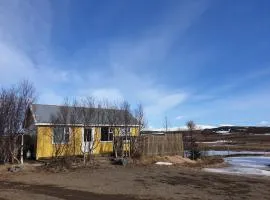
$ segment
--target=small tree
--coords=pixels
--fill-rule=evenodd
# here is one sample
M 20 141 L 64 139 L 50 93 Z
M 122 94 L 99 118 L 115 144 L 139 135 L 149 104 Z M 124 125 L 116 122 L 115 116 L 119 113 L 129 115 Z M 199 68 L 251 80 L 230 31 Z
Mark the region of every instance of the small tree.
M 61 133 L 59 135 L 52 133 L 51 137 L 53 141 L 56 140 L 53 145 L 53 156 L 57 161 L 60 158 L 65 161 L 70 158 L 74 160 L 77 155 L 81 152 L 83 156 L 84 165 L 93 160 L 93 155 L 94 151 L 99 143 L 99 139 L 96 137 L 92 137 L 94 128 L 93 127 L 97 124 L 92 124 L 94 119 L 98 125 L 103 118 L 99 108 L 96 108 L 94 98 L 90 97 L 83 98 L 79 101 L 74 99 L 72 105 L 68 99 L 65 99 L 64 105 L 59 107 L 59 112 L 55 115 L 51 116 L 51 122 L 53 126 L 54 130 L 60 129 L 65 131 L 64 137 Z M 77 132 L 77 128 L 78 126 L 83 129 L 84 133 L 81 137 L 77 135 L 82 133 L 81 132 Z M 84 132 L 90 130 L 90 132 Z
M 101 108 L 96 108 L 96 102 L 94 98 L 92 97 L 85 97 L 87 98 L 81 100 L 80 109 L 80 120 L 83 126 L 84 132 L 84 135 L 82 139 L 84 140 L 82 144 L 83 146 L 81 147 L 84 159 L 84 164 L 86 165 L 88 160 L 89 162 L 93 161 L 94 156 L 93 155 L 95 150 L 100 142 L 100 141 L 96 136 L 95 132 L 93 133 L 91 132 L 96 130 L 94 129 L 95 124 L 93 124 L 93 120 L 96 120 L 97 125 L 98 124 L 102 124 L 101 120 L 103 120 L 103 114 L 100 109 Z M 85 130 L 86 131 L 90 129 L 92 130 L 86 134 Z M 93 135 L 94 137 L 91 136 Z
M 10 88 L 2 88 L 0 92 L 0 141 L 1 139 L 0 146 L 0 153 L 2 158 L 5 162 L 9 161 L 14 163 L 15 159 L 18 163 L 23 163 L 23 145 L 24 147 L 23 141 L 24 133 L 28 131 L 24 127 L 24 121 L 27 109 L 30 104 L 34 102 L 36 98 L 35 94 L 35 90 L 33 84 L 26 80 L 25 80 Z M 21 161 L 18 160 L 18 155 L 20 149 L 20 153 Z
M 187 122 L 186 125 L 188 129 L 188 142 L 189 154 L 189 158 L 195 160 L 199 158 L 200 158 L 201 154 L 199 150 L 198 145 L 196 142 L 196 138 L 194 137 L 193 133 L 196 127 L 195 123 L 191 120 Z
M 130 148 L 130 132 L 128 128 L 131 123 L 130 110 L 130 105 L 127 101 L 123 101 L 122 105 L 121 106 L 121 110 L 122 120 L 124 128 L 122 132 L 122 138 L 123 142 L 122 155 L 129 156 L 130 158 L 130 149 L 127 149 L 128 144 Z
M 188 129 L 191 133 L 195 130 L 196 126 L 194 122 L 194 121 L 191 120 L 187 122 L 186 125 Z
M 118 102 L 110 103 L 106 101 L 105 103 L 104 110 L 105 114 L 107 117 L 108 124 L 113 130 L 113 137 L 112 135 L 113 141 L 113 149 L 115 158 L 116 158 L 120 155 L 118 153 L 122 151 L 122 140 L 120 136 L 121 130 L 119 126 L 118 126 L 120 122 L 121 118 L 119 110 L 120 110 Z
M 138 131 L 140 135 L 142 129 L 143 129 L 147 126 L 147 122 L 145 116 L 144 110 L 142 104 L 140 104 L 142 103 L 138 104 L 136 110 L 135 108 L 134 114 L 136 121 L 137 126 L 138 124 Z
M 51 116 L 52 131 L 53 132 L 49 133 L 49 137 L 51 137 L 53 142 L 53 148 L 52 157 L 56 160 L 62 159 L 66 159 L 66 156 L 72 156 L 71 148 L 71 144 L 70 140 L 74 139 L 73 136 L 71 125 L 71 114 L 75 114 L 71 112 L 69 99 L 65 98 L 63 106 L 60 106 L 58 112 L 55 114 Z
M 141 144 L 140 140 L 142 139 L 140 136 L 141 130 L 145 128 L 147 125 L 147 124 L 144 111 L 142 104 L 138 104 L 136 109 L 134 110 L 134 114 L 136 121 L 135 125 L 136 124 L 138 128 L 138 137 L 131 137 L 130 140 L 130 148 L 131 156 L 132 158 L 136 158 L 140 157 L 142 152 L 142 148 L 140 144 Z
M 165 115 L 163 123 L 164 131 L 167 132 L 168 132 L 169 123 L 167 115 L 166 117 Z

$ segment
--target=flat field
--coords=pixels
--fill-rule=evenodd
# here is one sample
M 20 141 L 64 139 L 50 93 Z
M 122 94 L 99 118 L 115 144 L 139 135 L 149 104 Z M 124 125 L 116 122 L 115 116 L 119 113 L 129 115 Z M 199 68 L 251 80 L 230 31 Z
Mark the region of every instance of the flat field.
M 194 135 L 196 139 L 200 144 L 201 149 L 204 150 L 225 150 L 246 151 L 270 151 L 270 135 L 255 134 L 249 133 L 251 134 L 243 133 L 234 133 L 227 135 L 215 134 L 217 133 L 207 134 L 199 132 L 198 132 L 194 134 Z M 212 143 L 216 141 L 223 141 L 223 143 Z M 209 142 L 208 144 L 206 143 Z

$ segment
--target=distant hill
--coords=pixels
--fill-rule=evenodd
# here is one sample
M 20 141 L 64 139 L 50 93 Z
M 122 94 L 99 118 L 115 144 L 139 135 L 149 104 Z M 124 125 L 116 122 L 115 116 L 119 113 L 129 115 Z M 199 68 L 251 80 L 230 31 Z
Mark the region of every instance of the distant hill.
M 197 129 L 193 131 L 193 133 L 200 134 L 200 133 L 205 134 L 216 134 L 220 133 L 221 134 L 237 133 L 250 134 L 248 133 L 259 134 L 266 134 L 266 133 L 270 134 L 270 127 L 268 126 L 263 127 L 261 126 L 222 126 L 214 128 Z M 144 130 L 143 129 L 142 134 L 164 134 L 165 132 L 164 130 L 160 129 L 154 129 L 150 130 Z M 177 128 L 179 129 L 169 129 L 168 133 L 180 133 L 187 134 L 188 130 L 187 129 L 183 129 Z
M 270 127 L 266 126 L 267 127 L 251 126 L 223 126 L 219 127 L 210 129 L 204 129 L 203 132 L 220 132 L 224 131 L 237 132 L 248 133 L 261 134 L 270 133 Z

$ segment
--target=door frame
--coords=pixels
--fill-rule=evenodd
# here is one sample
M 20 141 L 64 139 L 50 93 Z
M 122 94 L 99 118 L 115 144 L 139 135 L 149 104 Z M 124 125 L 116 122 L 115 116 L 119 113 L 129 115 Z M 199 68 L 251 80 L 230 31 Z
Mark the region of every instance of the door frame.
M 87 153 L 90 151 L 88 151 L 91 147 L 92 148 L 95 138 L 94 139 L 95 135 L 95 128 L 93 127 L 83 127 L 82 130 L 82 139 L 81 143 L 82 145 L 81 149 L 83 153 Z M 92 140 L 88 142 L 85 142 L 84 139 L 84 130 L 86 129 L 91 129 L 91 138 Z M 89 147 L 88 145 L 90 145 L 90 148 Z M 84 144 L 87 143 L 89 144 Z

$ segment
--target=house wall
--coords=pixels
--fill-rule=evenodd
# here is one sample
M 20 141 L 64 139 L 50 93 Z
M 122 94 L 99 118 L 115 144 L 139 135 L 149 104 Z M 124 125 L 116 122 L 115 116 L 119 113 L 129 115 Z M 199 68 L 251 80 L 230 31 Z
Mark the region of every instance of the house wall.
M 36 155 L 36 159 L 45 158 L 49 158 L 57 156 L 62 156 L 81 155 L 83 154 L 82 149 L 82 139 L 83 127 L 71 127 L 72 132 L 70 135 L 70 140 L 68 144 L 53 144 L 53 127 L 47 126 L 38 126 L 37 129 L 37 142 Z M 93 154 L 104 154 L 113 152 L 113 141 L 100 141 L 101 137 L 101 127 L 94 127 L 94 143 Z M 138 128 L 132 126 L 131 131 L 132 136 L 138 135 Z M 119 129 L 115 128 L 116 131 L 119 132 Z

